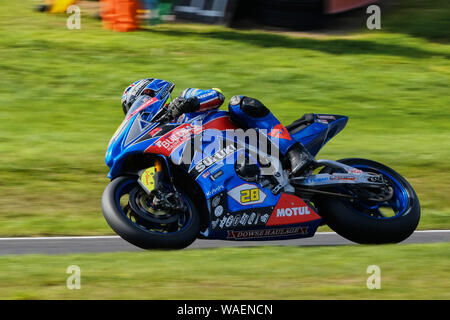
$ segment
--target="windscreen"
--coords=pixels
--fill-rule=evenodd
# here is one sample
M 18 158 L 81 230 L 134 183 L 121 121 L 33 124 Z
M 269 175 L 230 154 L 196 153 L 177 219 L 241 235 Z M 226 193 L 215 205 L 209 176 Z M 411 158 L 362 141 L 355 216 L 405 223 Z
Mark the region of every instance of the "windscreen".
M 146 95 L 141 95 L 143 96 L 138 97 L 130 108 L 127 113 L 127 115 L 131 114 L 135 111 L 146 102 L 150 99 L 151 99 L 151 97 Z

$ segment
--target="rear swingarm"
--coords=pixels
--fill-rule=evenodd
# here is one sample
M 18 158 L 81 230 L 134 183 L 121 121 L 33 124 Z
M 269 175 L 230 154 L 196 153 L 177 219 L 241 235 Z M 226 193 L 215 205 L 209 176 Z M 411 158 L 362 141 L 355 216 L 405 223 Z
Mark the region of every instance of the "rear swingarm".
M 366 172 L 360 170 L 343 164 L 338 162 L 327 160 L 316 160 L 316 167 L 324 166 L 338 169 L 344 172 L 311 174 L 303 177 L 295 177 L 290 179 L 290 183 L 295 187 L 298 192 L 309 194 L 319 194 L 338 197 L 355 198 L 364 198 L 371 201 L 386 201 L 392 196 L 393 190 L 386 182 L 382 175 Z M 340 192 L 335 192 L 336 188 L 340 186 L 346 186 L 346 191 L 351 194 L 344 194 Z M 325 189 L 333 189 L 330 191 Z

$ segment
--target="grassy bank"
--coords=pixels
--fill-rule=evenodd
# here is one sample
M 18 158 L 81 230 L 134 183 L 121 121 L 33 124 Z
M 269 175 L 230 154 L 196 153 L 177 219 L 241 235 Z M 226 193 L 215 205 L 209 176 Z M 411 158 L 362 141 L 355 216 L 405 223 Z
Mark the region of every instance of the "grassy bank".
M 122 34 L 102 30 L 99 21 L 82 16 L 82 30 L 66 30 L 66 16 L 31 12 L 31 2 L 2 2 L 0 15 L 0 172 L 0 236 L 111 233 L 102 216 L 99 204 L 102 190 L 107 183 L 104 154 L 108 140 L 122 120 L 120 97 L 124 88 L 132 81 L 148 76 L 164 78 L 177 83 L 176 94 L 186 87 L 220 87 L 228 98 L 235 94 L 244 94 L 261 99 L 286 124 L 308 112 L 347 114 L 350 118 L 348 127 L 321 152 L 320 157 L 333 159 L 356 156 L 380 161 L 394 168 L 406 177 L 416 189 L 424 210 L 420 228 L 450 228 L 449 171 L 450 116 L 448 86 L 450 79 L 448 28 L 434 37 L 429 27 L 427 35 L 407 30 L 406 18 L 414 30 L 419 30 L 425 19 L 409 20 L 410 13 L 420 14 L 421 8 L 412 7 L 404 14 L 383 22 L 383 29 L 378 32 L 357 32 L 342 36 L 315 35 L 291 36 L 259 31 L 237 31 L 218 26 L 182 25 L 161 25 L 144 31 Z M 442 6 L 439 12 L 427 9 L 427 22 L 432 24 L 435 17 L 449 12 L 448 6 Z
M 275 247 L 229 248 L 172 252 L 158 252 L 68 255 L 49 256 L 41 255 L 0 257 L 0 299 L 238 299 L 440 299 L 450 299 L 448 272 L 450 265 L 449 244 L 430 244 L 422 245 L 349 246 L 345 247 Z M 81 290 L 68 290 L 66 286 L 66 268 L 72 264 L 81 268 Z M 381 289 L 369 290 L 366 285 L 368 265 L 378 265 L 381 271 Z

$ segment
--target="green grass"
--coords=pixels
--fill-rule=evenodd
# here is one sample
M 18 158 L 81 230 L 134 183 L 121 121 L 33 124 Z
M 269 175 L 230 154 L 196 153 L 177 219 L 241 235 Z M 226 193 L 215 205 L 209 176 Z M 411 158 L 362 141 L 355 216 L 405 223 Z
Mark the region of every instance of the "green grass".
M 450 243 L 441 244 L 328 247 L 276 247 L 230 248 L 160 252 L 64 255 L 52 256 L 42 255 L 0 256 L 0 299 L 238 299 L 440 299 L 450 299 L 448 271 L 450 266 Z M 81 267 L 81 290 L 70 290 L 66 289 L 67 269 L 71 264 Z M 381 271 L 381 289 L 369 290 L 366 286 L 367 279 L 370 275 L 366 273 L 368 265 L 378 265 Z
M 419 228 L 450 228 L 450 202 L 450 172 L 448 143 L 450 136 L 450 110 L 449 106 L 450 54 L 448 19 L 450 7 L 442 5 L 437 12 L 427 4 L 420 7 L 417 0 L 406 12 L 392 10 L 392 18 L 384 18 L 381 32 L 359 31 L 342 36 L 314 35 L 291 36 L 260 31 L 238 31 L 218 26 L 190 25 L 162 25 L 143 31 L 123 34 L 102 30 L 99 21 L 82 16 L 82 30 L 66 30 L 66 16 L 31 12 L 31 2 L 6 1 L 1 4 L 0 21 L 0 195 L 0 236 L 112 233 L 103 219 L 100 208 L 101 193 L 108 182 L 104 156 L 108 140 L 122 120 L 120 97 L 124 89 L 130 82 L 149 76 L 167 79 L 177 84 L 176 94 L 186 87 L 221 87 L 228 98 L 238 93 L 259 98 L 286 124 L 309 112 L 319 112 L 344 114 L 350 117 L 349 126 L 320 153 L 321 158 L 365 157 L 385 163 L 403 174 L 417 190 L 424 212 Z M 421 18 L 410 19 L 412 13 Z
M 387 9 L 388 15 L 388 23 L 382 27 L 386 27 L 386 30 L 393 32 L 398 32 L 435 41 L 448 43 L 450 36 L 450 11 L 448 8 L 448 2 L 444 0 L 425 1 L 419 0 L 394 0 L 392 1 L 384 1 L 382 4 L 382 9 Z

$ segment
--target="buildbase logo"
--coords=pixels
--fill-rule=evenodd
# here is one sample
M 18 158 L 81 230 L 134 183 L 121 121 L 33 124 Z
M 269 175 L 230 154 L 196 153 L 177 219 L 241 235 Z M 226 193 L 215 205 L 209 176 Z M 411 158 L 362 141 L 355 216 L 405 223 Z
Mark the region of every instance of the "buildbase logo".
M 267 223 L 266 226 L 279 225 L 294 224 L 307 222 L 315 220 L 320 219 L 320 216 L 315 213 L 303 200 L 298 197 L 292 195 L 286 194 L 282 194 Z
M 199 133 L 199 128 L 194 127 L 189 124 L 180 127 L 170 134 L 157 141 L 156 144 L 158 147 L 162 147 L 170 151 L 174 149 L 178 146 L 184 142 L 194 134 Z
M 146 153 L 158 153 L 168 157 L 174 150 L 189 139 L 194 135 L 199 133 L 203 130 L 201 126 L 194 126 L 188 123 L 181 126 L 171 131 L 160 138 L 156 143 L 145 150 Z

